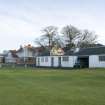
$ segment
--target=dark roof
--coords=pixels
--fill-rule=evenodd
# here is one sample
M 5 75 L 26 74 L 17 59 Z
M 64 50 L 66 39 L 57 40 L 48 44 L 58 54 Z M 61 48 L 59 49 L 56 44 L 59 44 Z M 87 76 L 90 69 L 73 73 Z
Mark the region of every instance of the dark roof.
M 34 47 L 29 44 L 29 45 L 22 47 L 21 45 L 20 48 L 15 52 L 20 52 L 24 49 L 22 48 L 26 48 L 31 51 L 35 51 L 35 47 Z
M 50 51 L 44 51 L 42 52 L 41 52 L 37 55 L 42 56 L 50 56 Z
M 93 46 L 98 47 L 104 47 L 104 45 L 99 43 L 97 44 L 93 44 Z
M 81 55 L 79 56 L 84 55 L 96 55 L 105 54 L 105 46 L 103 47 L 99 47 L 89 48 L 85 48 L 81 49 L 77 52 L 76 52 L 71 55 L 79 55 L 77 56 Z
M 66 51 L 65 54 L 66 55 L 73 55 L 74 51 L 68 50 L 70 51 Z
M 23 49 L 21 46 L 16 52 L 21 52 Z
M 12 53 L 12 56 L 15 58 L 20 58 L 14 53 Z
M 10 51 L 12 55 L 12 57 L 17 58 L 18 58 L 18 55 L 16 55 L 16 51 L 14 50 L 10 50 Z

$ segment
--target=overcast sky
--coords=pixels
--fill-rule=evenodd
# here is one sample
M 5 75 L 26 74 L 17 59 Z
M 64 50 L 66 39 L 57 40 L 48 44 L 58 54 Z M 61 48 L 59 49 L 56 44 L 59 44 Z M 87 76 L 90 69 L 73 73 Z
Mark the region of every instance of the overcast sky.
M 24 45 L 29 43 L 34 45 L 34 39 L 40 35 L 41 35 L 41 29 L 44 27 L 51 25 L 57 26 L 61 28 L 62 27 L 68 24 L 71 24 L 79 28 L 80 29 L 88 29 L 96 32 L 99 36 L 98 41 L 104 44 L 105 44 L 105 0 L 0 0 L 0 52 L 4 50 L 13 49 L 17 49 L 20 45 Z

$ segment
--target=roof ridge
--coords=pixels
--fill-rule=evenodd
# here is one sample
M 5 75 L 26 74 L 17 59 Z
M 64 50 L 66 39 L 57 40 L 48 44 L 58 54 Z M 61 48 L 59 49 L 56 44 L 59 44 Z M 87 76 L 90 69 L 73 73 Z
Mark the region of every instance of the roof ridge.
M 98 47 L 94 47 L 82 48 L 79 49 L 90 49 L 101 48 L 105 47 L 105 46 L 99 46 Z

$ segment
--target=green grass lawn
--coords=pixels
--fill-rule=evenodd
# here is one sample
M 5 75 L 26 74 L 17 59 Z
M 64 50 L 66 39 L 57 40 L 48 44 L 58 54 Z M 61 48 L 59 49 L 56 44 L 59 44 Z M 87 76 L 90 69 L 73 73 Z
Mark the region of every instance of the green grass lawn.
M 49 69 L 51 70 L 45 69 L 30 69 L 32 68 L 27 69 L 17 68 L 18 69 L 2 68 L 4 69 L 0 69 L 0 105 L 105 105 L 105 71 L 104 69 L 90 70 L 87 69 L 83 70 L 63 70 Z

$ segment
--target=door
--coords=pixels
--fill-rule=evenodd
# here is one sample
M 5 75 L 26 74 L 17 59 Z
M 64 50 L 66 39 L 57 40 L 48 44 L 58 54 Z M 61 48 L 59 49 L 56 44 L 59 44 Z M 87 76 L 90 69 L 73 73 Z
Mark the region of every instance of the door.
M 61 67 L 61 57 L 58 57 L 58 67 Z
M 55 58 L 51 57 L 51 67 L 54 67 L 54 59 Z

